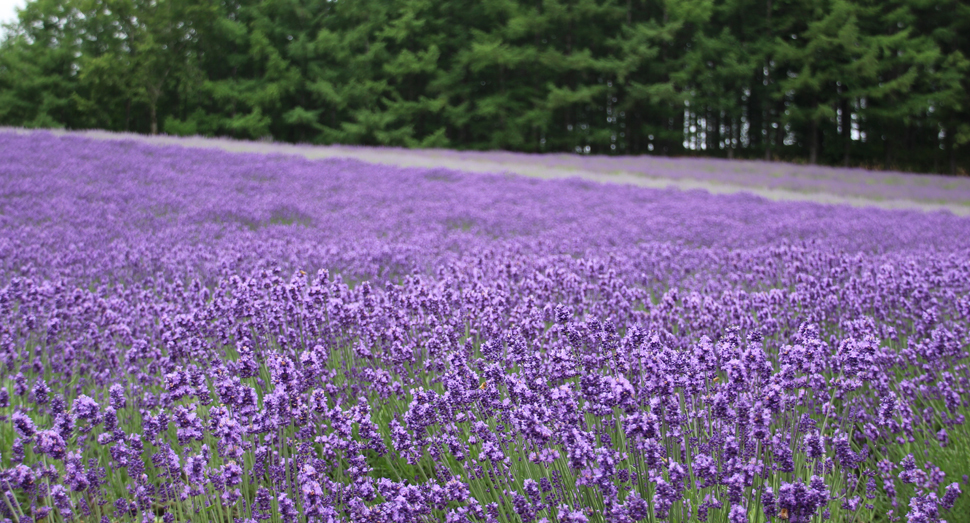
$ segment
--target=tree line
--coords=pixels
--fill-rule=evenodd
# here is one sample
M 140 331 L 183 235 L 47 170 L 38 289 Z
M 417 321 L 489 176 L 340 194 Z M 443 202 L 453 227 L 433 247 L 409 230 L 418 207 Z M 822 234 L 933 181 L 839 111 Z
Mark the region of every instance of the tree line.
M 33 127 L 96 128 L 144 133 L 195 134 L 297 142 L 632 155 L 645 154 L 777 159 L 813 163 L 954 173 L 969 170 L 970 147 L 970 5 L 964 0 L 29 0 L 0 43 L 0 124 Z

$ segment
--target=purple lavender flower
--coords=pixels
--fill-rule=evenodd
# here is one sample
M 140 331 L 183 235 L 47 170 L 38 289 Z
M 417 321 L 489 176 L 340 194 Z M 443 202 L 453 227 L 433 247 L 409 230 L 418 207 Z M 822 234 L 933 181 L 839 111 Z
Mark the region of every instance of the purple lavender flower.
M 264 487 L 257 488 L 257 490 L 253 506 L 254 517 L 258 521 L 263 521 L 272 517 L 272 497 L 270 491 Z
M 804 441 L 806 448 L 806 454 L 810 459 L 817 460 L 823 457 L 824 453 L 824 447 L 821 436 L 817 431 L 804 435 Z
M 92 484 L 84 469 L 81 459 L 81 453 L 78 451 L 68 452 L 65 464 L 65 484 L 74 492 L 81 492 L 87 489 Z
M 75 400 L 72 407 L 72 411 L 74 418 L 88 421 L 91 425 L 96 425 L 99 421 L 100 406 L 91 398 L 82 394 Z
M 694 458 L 692 465 L 692 469 L 696 478 L 698 479 L 697 488 L 706 488 L 716 484 L 719 475 L 717 462 L 712 458 L 705 454 L 697 454 Z
M 222 488 L 222 492 L 221 497 L 224 503 L 230 506 L 234 505 L 241 496 L 241 492 L 238 488 L 234 488 L 242 482 L 243 470 L 235 461 L 230 461 L 224 464 L 216 481 Z
M 123 410 L 126 408 L 127 404 L 123 387 L 118 384 L 114 384 L 109 388 L 110 402 L 110 406 L 117 411 Z
M 559 521 L 566 523 L 588 523 L 588 517 L 580 511 L 571 510 L 564 506 L 560 506 L 558 514 Z
M 69 520 L 73 518 L 72 504 L 69 496 L 63 485 L 55 485 L 51 488 L 50 495 L 54 503 L 61 515 L 65 520 Z
M 18 411 L 13 413 L 11 418 L 17 433 L 23 437 L 28 438 L 32 437 L 36 434 L 37 430 L 32 419 L 28 416 Z
M 728 520 L 732 523 L 747 523 L 748 519 L 747 510 L 741 505 L 732 505 L 728 516 Z
M 18 464 L 8 471 L 8 480 L 11 485 L 24 491 L 32 492 L 37 479 L 33 470 L 25 465 L 21 464 Z
M 944 495 L 939 505 L 946 510 L 952 509 L 962 492 L 958 483 L 952 483 L 946 487 Z
M 35 438 L 34 451 L 38 453 L 48 455 L 54 459 L 64 459 L 67 446 L 60 434 L 52 430 L 38 431 Z
M 761 501 L 763 512 L 768 519 L 772 518 L 777 514 L 776 499 L 773 490 L 770 486 L 765 488 L 765 490 L 761 496 Z
M 28 388 L 27 380 L 22 372 L 18 372 L 14 377 L 14 391 L 17 396 L 23 396 L 27 394 Z
M 50 389 L 47 384 L 42 378 L 38 378 L 32 390 L 35 402 L 41 405 L 47 404 L 49 400 Z

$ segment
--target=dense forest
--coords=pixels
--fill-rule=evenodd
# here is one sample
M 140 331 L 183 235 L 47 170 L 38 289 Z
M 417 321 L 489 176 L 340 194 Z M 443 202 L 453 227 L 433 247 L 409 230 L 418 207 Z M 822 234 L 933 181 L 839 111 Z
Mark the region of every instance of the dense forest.
M 0 124 L 31 127 L 96 128 L 144 133 L 193 134 L 298 142 L 603 154 L 646 154 L 778 159 L 814 163 L 954 173 L 970 171 L 970 4 L 964 0 L 29 0 L 0 44 Z

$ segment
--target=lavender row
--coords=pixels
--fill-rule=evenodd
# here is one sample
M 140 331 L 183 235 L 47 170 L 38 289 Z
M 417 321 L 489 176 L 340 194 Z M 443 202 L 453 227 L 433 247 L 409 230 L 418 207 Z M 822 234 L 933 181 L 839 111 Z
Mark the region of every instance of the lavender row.
M 495 151 L 489 152 L 438 150 L 414 150 L 381 148 L 392 153 L 521 166 L 531 166 L 602 173 L 633 173 L 652 178 L 679 180 L 698 180 L 743 187 L 777 189 L 808 193 L 823 193 L 854 196 L 878 200 L 895 199 L 970 205 L 970 181 L 965 177 L 934 175 L 915 175 L 911 173 L 808 165 L 790 163 L 708 158 L 673 158 L 648 155 L 638 156 L 606 156 L 571 154 L 536 154 Z M 369 150 L 361 147 L 341 147 L 350 151 Z

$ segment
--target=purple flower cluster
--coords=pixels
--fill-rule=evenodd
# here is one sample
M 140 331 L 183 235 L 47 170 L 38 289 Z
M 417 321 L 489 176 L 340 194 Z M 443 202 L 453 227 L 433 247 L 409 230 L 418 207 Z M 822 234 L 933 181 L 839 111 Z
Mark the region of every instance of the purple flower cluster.
M 0 133 L 0 443 L 0 521 L 213 521 L 576 522 L 701 521 L 705 522 L 901 520 L 938 523 L 961 502 L 961 484 L 937 457 L 966 447 L 970 381 L 970 221 L 952 216 L 773 203 L 747 196 L 719 197 L 701 194 L 376 167 L 349 161 L 320 162 Z

